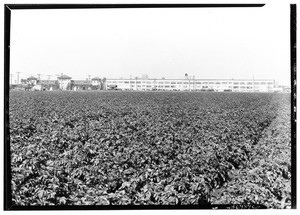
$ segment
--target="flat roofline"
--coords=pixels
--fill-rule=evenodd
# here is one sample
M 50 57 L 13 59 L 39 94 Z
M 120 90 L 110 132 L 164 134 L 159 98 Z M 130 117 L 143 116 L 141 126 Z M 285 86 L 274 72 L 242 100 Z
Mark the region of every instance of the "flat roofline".
M 189 81 L 189 80 L 191 81 L 196 80 L 194 81 L 198 80 L 211 81 L 275 81 L 275 79 L 158 79 L 154 78 L 146 79 L 127 79 L 129 78 L 123 79 L 113 79 L 107 78 L 106 81 L 109 80 L 120 80 L 118 81 L 125 80 L 129 80 L 133 81 L 137 80 L 138 81 L 157 80 L 161 81 L 172 80 Z

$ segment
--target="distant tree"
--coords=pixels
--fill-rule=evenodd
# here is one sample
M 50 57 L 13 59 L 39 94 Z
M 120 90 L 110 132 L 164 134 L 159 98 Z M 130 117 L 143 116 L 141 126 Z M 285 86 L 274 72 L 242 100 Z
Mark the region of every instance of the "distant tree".
M 30 84 L 29 86 L 28 84 L 25 88 L 25 91 L 29 91 L 31 88 Z
M 100 88 L 100 86 L 98 85 L 94 85 L 96 86 L 92 86 L 91 89 L 94 90 L 99 90 Z
M 185 79 L 188 79 L 188 75 L 189 74 L 185 73 Z
M 57 79 L 55 82 L 54 88 L 53 86 L 53 90 L 58 90 L 59 88 L 59 83 Z
M 21 83 L 23 84 L 27 84 L 27 80 L 25 79 L 21 79 Z

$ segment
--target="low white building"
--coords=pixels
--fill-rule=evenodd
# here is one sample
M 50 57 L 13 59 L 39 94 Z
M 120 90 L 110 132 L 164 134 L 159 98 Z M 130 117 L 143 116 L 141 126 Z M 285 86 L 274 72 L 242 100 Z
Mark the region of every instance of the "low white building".
M 42 91 L 43 89 L 42 85 L 40 84 L 38 84 L 34 86 L 30 89 L 33 91 Z
M 254 80 L 250 79 L 145 79 L 147 80 L 139 79 L 106 79 L 106 85 L 117 85 L 117 89 L 126 90 L 156 91 L 214 91 L 221 92 L 225 91 L 240 92 L 273 92 L 275 85 L 275 81 L 270 79 L 259 79 Z

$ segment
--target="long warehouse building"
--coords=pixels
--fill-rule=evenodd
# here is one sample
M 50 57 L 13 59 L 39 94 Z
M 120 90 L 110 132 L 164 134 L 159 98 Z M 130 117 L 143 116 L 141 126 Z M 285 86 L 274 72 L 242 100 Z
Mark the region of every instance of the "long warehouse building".
M 203 91 L 213 91 L 222 92 L 226 91 L 239 92 L 274 92 L 275 84 L 275 80 L 267 79 L 228 79 L 142 79 L 106 79 L 106 89 L 132 90 L 139 91 Z

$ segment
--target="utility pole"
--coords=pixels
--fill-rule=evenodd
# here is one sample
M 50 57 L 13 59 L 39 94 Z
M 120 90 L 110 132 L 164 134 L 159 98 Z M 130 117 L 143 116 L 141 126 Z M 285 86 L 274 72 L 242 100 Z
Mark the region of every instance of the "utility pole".
M 40 78 L 41 74 L 37 74 L 38 76 L 38 80 L 40 80 Z
M 21 72 L 17 72 L 17 84 L 19 84 L 19 73 Z

